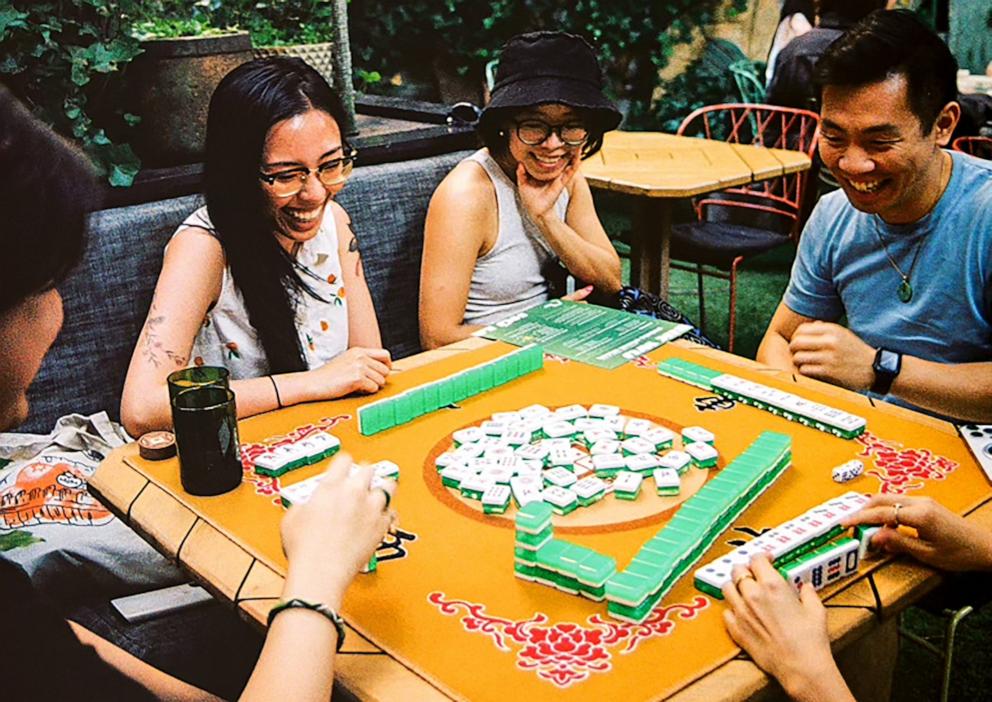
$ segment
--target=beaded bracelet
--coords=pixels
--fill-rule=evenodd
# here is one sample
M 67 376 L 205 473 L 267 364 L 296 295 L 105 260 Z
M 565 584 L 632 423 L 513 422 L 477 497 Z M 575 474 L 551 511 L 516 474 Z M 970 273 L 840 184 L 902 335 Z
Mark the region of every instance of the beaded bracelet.
M 326 605 L 319 603 L 315 603 L 296 598 L 293 598 L 288 600 L 279 602 L 269 612 L 267 619 L 267 624 L 270 628 L 274 619 L 279 613 L 289 609 L 300 608 L 318 612 L 326 617 L 335 626 L 337 633 L 336 652 L 340 651 L 345 638 L 345 630 L 343 621 L 335 611 Z

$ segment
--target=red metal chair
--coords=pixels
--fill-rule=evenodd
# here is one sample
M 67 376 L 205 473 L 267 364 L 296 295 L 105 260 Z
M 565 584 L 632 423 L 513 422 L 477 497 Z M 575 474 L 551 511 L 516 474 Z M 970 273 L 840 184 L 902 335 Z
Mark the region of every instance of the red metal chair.
M 964 136 L 956 138 L 952 143 L 953 150 L 973 155 L 981 159 L 992 160 L 992 138 L 981 136 Z
M 729 188 L 694 200 L 697 221 L 673 226 L 671 246 L 672 268 L 697 272 L 699 299 L 699 322 L 701 329 L 705 323 L 703 274 L 730 281 L 728 349 L 733 351 L 736 322 L 737 270 L 746 258 L 798 239 L 802 224 L 804 197 L 811 173 L 804 171 L 767 180 Z M 819 116 L 812 111 L 760 104 L 723 104 L 700 108 L 685 118 L 676 133 L 736 143 L 802 151 L 812 159 L 817 148 Z

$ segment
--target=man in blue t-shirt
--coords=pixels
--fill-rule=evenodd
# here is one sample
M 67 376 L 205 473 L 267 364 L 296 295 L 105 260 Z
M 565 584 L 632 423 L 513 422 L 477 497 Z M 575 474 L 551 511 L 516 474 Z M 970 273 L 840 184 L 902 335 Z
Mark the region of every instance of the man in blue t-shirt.
M 790 283 L 758 350 L 758 361 L 953 419 L 992 422 L 992 163 L 944 150 L 961 114 L 956 97 L 956 62 L 942 41 L 908 12 L 882 10 L 836 41 L 817 65 L 817 82 L 822 88 L 820 156 L 842 188 L 820 200 L 804 229 Z

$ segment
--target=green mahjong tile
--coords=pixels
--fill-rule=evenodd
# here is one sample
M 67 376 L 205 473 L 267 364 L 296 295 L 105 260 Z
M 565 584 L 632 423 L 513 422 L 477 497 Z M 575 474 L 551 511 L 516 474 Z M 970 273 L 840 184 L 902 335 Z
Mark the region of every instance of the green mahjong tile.
M 694 582 L 694 586 L 700 591 L 717 599 L 722 600 L 724 599 L 722 591 L 711 585 L 702 581 L 695 577 Z
M 552 510 L 549 504 L 542 502 L 532 502 L 525 505 L 518 510 L 515 518 L 515 522 L 518 529 L 522 529 L 526 531 L 533 532 L 541 531 L 551 524 L 552 514 Z
M 639 623 L 648 617 L 657 605 L 660 600 L 660 595 L 649 595 L 636 606 L 629 606 L 609 599 L 609 589 L 607 586 L 607 596 L 608 602 L 607 609 L 608 613 L 618 618 L 631 620 Z
M 636 606 L 649 597 L 655 585 L 651 579 L 623 571 L 615 574 L 608 579 L 605 585 L 606 591 L 606 596 L 610 601 L 625 604 L 629 607 Z
M 411 419 L 422 416 L 430 411 L 427 406 L 426 397 L 422 387 L 418 387 L 411 390 L 406 393 L 407 400 L 410 410 L 413 415 Z
M 552 538 L 553 534 L 551 526 L 536 534 L 524 532 L 517 530 L 515 537 L 516 544 L 534 549 L 540 548 L 544 545 Z
M 483 510 L 484 514 L 504 514 L 507 510 L 509 506 L 509 502 L 505 504 L 499 505 L 483 504 Z
M 446 378 L 435 382 L 437 388 L 438 396 L 438 403 L 440 407 L 445 407 L 449 405 L 457 403 L 459 401 L 456 397 L 456 386 L 452 378 Z
M 567 542 L 557 539 L 553 539 L 537 550 L 537 563 L 543 567 L 550 570 L 556 570 L 560 567 L 561 557 L 564 552 L 568 549 L 569 545 Z
M 616 561 L 612 558 L 595 552 L 584 560 L 578 565 L 576 575 L 581 583 L 597 587 L 603 587 L 608 579 L 616 572 Z
M 514 569 L 515 573 L 525 576 L 528 578 L 535 578 L 540 574 L 540 570 L 535 566 L 518 563 L 514 563 Z
M 416 416 L 413 405 L 410 401 L 410 396 L 407 392 L 392 398 L 391 402 L 394 404 L 397 425 L 402 425 L 412 420 Z
M 514 555 L 515 559 L 526 561 L 529 563 L 537 563 L 537 551 L 514 546 Z

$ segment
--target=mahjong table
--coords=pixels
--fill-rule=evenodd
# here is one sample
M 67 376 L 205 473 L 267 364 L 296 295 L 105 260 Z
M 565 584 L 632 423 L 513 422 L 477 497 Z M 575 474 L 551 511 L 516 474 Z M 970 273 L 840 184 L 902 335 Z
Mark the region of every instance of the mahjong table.
M 702 427 L 716 438 L 717 466 L 686 471 L 677 496 L 646 488 L 633 500 L 610 495 L 553 518 L 555 536 L 625 563 L 676 516 L 680 508 L 767 431 L 791 440 L 791 464 L 775 477 L 699 558 L 700 565 L 738 547 L 817 504 L 845 492 L 931 495 L 958 513 L 992 524 L 992 509 L 984 507 L 992 489 L 952 425 L 804 378 L 770 370 L 728 354 L 676 341 L 611 371 L 545 355 L 543 367 L 451 405 L 366 436 L 358 431 L 358 409 L 510 354 L 515 347 L 473 339 L 402 361 L 380 395 L 295 406 L 239 422 L 245 476 L 239 488 L 220 497 L 200 498 L 181 491 L 177 458 L 154 462 L 141 459 L 134 444 L 116 450 L 91 477 L 90 488 L 135 530 L 253 622 L 261 623 L 277 598 L 286 566 L 279 539 L 280 489 L 319 474 L 326 461 L 274 477 L 255 474 L 251 462 L 275 445 L 292 443 L 320 430 L 334 435 L 357 461 L 390 461 L 400 467 L 399 489 L 393 501 L 400 523 L 379 549 L 375 571 L 358 577 L 347 594 L 342 613 L 351 630 L 337 664 L 337 680 L 362 700 L 444 700 L 559 699 L 568 700 L 745 699 L 766 688 L 769 680 L 741 654 L 725 632 L 721 619 L 724 603 L 694 587 L 691 568 L 639 623 L 614 617 L 598 602 L 517 577 L 514 567 L 514 507 L 496 514 L 442 481 L 437 458 L 454 448 L 453 435 L 497 415 L 530 406 L 609 405 L 680 435 L 684 427 Z M 923 566 L 882 558 L 864 561 L 856 574 L 822 591 L 836 648 L 855 652 L 862 641 L 878 655 L 872 636 L 892 640 L 893 614 L 935 586 L 939 577 Z M 716 375 L 725 373 L 865 419 L 865 429 L 851 439 L 658 372 L 659 363 L 701 365 Z M 833 482 L 833 469 L 854 460 L 862 462 L 864 473 L 843 485 Z

